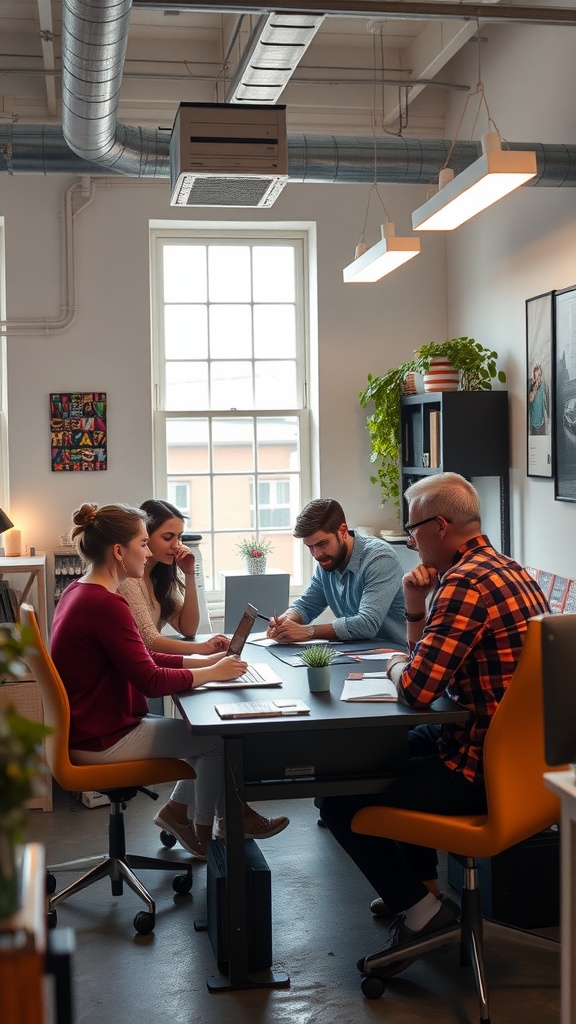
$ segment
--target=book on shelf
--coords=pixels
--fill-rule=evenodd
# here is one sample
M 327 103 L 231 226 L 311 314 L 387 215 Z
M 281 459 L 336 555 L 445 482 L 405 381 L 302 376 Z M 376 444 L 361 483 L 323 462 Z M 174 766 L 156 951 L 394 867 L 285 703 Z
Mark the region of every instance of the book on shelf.
M 345 680 L 340 700 L 348 702 L 377 702 L 394 701 L 398 699 L 395 685 L 388 677 L 385 671 L 370 673 L 350 673 Z
M 431 410 L 429 419 L 430 439 L 430 468 L 439 468 L 441 463 L 440 452 L 440 412 L 436 410 Z

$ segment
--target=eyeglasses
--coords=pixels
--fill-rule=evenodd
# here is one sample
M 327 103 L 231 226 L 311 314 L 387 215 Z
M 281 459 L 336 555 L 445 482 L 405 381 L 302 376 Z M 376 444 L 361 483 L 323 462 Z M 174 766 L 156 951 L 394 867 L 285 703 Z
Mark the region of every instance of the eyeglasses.
M 416 523 L 411 524 L 407 524 L 404 526 L 404 530 L 407 535 L 409 539 L 412 539 L 414 530 L 420 526 L 438 519 L 438 516 L 432 516 Z

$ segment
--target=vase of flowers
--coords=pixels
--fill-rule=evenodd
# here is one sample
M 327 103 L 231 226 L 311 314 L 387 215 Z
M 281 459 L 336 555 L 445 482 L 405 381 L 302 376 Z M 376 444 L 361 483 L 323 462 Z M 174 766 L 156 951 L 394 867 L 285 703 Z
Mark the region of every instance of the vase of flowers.
M 237 547 L 244 560 L 245 566 L 248 574 L 255 575 L 265 574 L 266 570 L 266 562 L 267 556 L 272 550 L 272 546 L 270 542 L 253 536 L 242 541 Z
M 309 688 L 311 692 L 326 692 L 330 690 L 331 673 L 330 668 L 332 662 L 338 653 L 327 645 L 315 645 L 309 647 L 300 653 L 300 657 L 307 667 L 307 671 Z
M 10 916 L 19 908 L 19 885 L 18 872 L 19 846 L 23 841 L 28 801 L 33 794 L 34 781 L 41 773 L 41 740 L 51 731 L 41 723 L 31 721 L 19 715 L 13 707 L 0 705 L 0 919 Z M 0 684 L 9 680 L 18 681 L 28 671 L 24 659 L 28 640 L 19 624 L 0 624 Z

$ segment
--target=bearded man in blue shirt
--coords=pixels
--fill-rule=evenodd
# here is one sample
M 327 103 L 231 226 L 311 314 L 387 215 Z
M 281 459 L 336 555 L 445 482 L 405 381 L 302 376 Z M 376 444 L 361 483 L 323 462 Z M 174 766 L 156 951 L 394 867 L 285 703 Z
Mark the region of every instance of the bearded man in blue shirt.
M 333 498 L 320 498 L 310 502 L 297 517 L 293 536 L 300 538 L 318 564 L 308 588 L 285 612 L 271 620 L 267 635 L 280 643 L 299 643 L 313 639 L 332 641 L 377 640 L 396 645 L 406 645 L 405 609 L 402 584 L 403 573 L 397 556 L 392 546 L 380 538 L 358 535 L 347 527 L 342 506 Z M 311 624 L 329 607 L 336 618 L 330 623 Z

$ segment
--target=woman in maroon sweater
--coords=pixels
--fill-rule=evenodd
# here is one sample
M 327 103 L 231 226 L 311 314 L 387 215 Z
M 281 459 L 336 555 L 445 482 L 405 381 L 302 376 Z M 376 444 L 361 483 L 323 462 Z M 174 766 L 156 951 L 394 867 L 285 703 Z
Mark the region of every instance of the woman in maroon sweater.
M 124 579 L 142 577 L 149 556 L 146 515 L 142 510 L 117 503 L 100 507 L 86 503 L 72 515 L 75 526 L 72 535 L 84 560 L 91 566 L 84 576 L 67 587 L 58 604 L 52 626 L 51 653 L 68 693 L 71 708 L 70 753 L 74 763 L 116 762 L 149 757 L 177 757 L 188 761 L 197 773 L 196 783 L 187 779 L 177 783 L 167 804 L 155 815 L 155 823 L 174 834 L 189 853 L 205 859 L 207 842 L 211 839 L 214 815 L 223 815 L 222 744 L 220 737 L 192 735 L 183 720 L 149 715 L 147 699 L 187 691 L 208 681 L 232 679 L 245 671 L 246 663 L 220 652 L 209 656 L 185 656 L 149 652 L 142 641 L 126 600 L 116 592 Z M 276 834 L 288 825 L 288 818 L 267 819 L 245 805 L 245 833 L 259 839 Z M 188 819 L 188 805 L 195 806 L 194 821 Z

